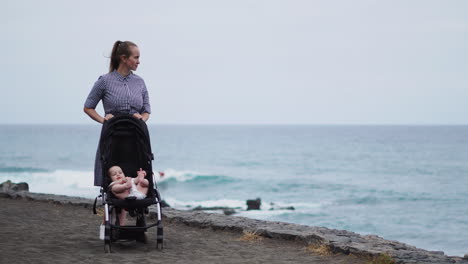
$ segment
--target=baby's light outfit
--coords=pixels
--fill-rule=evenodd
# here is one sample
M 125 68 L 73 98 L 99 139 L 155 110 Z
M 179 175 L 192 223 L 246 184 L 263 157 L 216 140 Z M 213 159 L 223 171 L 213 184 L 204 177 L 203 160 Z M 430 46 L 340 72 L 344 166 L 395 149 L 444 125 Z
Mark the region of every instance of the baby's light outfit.
M 136 179 L 134 178 L 132 178 L 131 184 L 130 195 L 129 193 L 128 197 L 136 197 L 137 200 L 141 200 L 146 198 L 146 194 L 144 194 L 138 190 L 136 185 L 135 182 Z M 110 187 L 118 182 L 113 182 L 109 184 L 109 188 L 112 188 Z

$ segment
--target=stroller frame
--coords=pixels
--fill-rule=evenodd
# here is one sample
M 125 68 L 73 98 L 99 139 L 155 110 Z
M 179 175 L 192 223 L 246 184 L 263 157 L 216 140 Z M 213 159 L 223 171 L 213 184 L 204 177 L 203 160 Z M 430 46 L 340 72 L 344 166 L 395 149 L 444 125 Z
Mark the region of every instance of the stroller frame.
M 163 249 L 163 230 L 161 204 L 161 197 L 156 185 L 152 168 L 152 162 L 154 158 L 151 148 L 148 130 L 145 122 L 128 115 L 116 115 L 112 119 L 105 121 L 102 128 L 99 146 L 101 157 L 100 156 L 103 177 L 100 194 L 95 200 L 93 210 L 96 215 L 96 204 L 99 197 L 104 208 L 104 223 L 105 227 L 104 238 L 104 249 L 106 253 L 111 253 L 111 244 L 119 239 L 132 240 L 147 243 L 148 239 L 146 233 L 149 228 L 157 227 L 156 244 L 157 249 Z M 147 197 L 142 200 L 136 200 L 135 197 L 128 197 L 125 199 L 119 199 L 114 196 L 109 187 L 111 181 L 108 176 L 108 169 L 115 165 L 120 166 L 127 177 L 135 177 L 137 169 L 141 168 L 147 172 L 146 178 L 149 182 Z M 136 224 L 121 226 L 119 219 L 122 210 L 127 210 L 132 217 L 136 217 Z M 157 217 L 157 221 L 153 223 L 147 223 L 146 215 L 150 213 L 148 206 L 155 205 Z

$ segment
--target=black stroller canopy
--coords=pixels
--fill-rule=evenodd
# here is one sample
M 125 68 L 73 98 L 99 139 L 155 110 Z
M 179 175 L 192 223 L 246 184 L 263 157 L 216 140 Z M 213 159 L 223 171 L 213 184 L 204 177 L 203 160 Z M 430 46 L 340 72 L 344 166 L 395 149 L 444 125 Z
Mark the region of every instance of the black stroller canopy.
M 127 177 L 135 177 L 137 171 L 141 168 L 147 172 L 147 175 L 151 176 L 153 172 L 151 166 L 151 162 L 153 158 L 148 130 L 145 122 L 127 115 L 123 115 L 114 117 L 104 123 L 101 133 L 100 144 L 101 161 L 104 179 L 102 187 L 106 188 L 110 182 L 107 176 L 108 169 L 113 166 L 120 166 Z

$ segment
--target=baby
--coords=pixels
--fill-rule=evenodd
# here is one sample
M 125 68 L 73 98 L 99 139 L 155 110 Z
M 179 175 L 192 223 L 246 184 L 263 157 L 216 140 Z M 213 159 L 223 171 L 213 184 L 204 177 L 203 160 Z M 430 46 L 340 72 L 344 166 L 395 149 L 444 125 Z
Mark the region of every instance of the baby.
M 107 170 L 112 182 L 109 187 L 112 192 L 117 198 L 124 199 L 128 197 L 134 197 L 138 200 L 145 199 L 148 191 L 149 181 L 145 178 L 146 172 L 140 168 L 137 172 L 137 177 L 133 178 L 125 176 L 122 170 L 119 166 L 114 166 Z
M 119 166 L 113 166 L 108 170 L 108 174 L 112 181 L 109 187 L 112 192 L 117 198 L 124 199 L 128 197 L 134 197 L 138 200 L 145 199 L 148 191 L 149 182 L 145 178 L 146 172 L 140 168 L 137 172 L 137 178 L 126 177 L 122 170 Z M 125 225 L 127 212 L 124 208 L 120 213 L 119 220 L 121 226 Z M 100 239 L 104 240 L 104 233 L 105 229 L 104 224 L 101 224 L 100 229 Z

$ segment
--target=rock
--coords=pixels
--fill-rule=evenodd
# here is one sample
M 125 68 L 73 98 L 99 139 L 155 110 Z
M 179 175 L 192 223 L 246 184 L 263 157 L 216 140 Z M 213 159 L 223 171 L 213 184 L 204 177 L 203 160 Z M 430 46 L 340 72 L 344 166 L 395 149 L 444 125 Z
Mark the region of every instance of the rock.
M 194 208 L 193 207 L 192 211 L 222 211 L 224 215 L 232 215 L 236 213 L 236 210 L 234 209 L 241 209 L 239 208 L 221 207 L 208 207 L 198 206 Z
M 216 206 L 214 207 L 208 207 L 198 206 L 196 207 L 191 210 L 196 211 L 207 211 L 224 210 L 233 210 L 237 208 L 223 207 Z
M 7 180 L 7 181 L 0 184 L 0 190 L 3 192 L 8 192 L 11 188 L 12 182 L 9 180 Z
M 273 207 L 269 209 L 270 211 L 277 210 L 294 210 L 296 209 L 292 206 L 288 206 L 290 207 Z
M 12 190 L 16 192 L 21 191 L 29 191 L 29 187 L 27 183 L 25 182 L 20 182 L 20 183 L 13 185 Z
M 161 200 L 160 205 L 162 208 L 166 208 L 171 206 L 165 201 L 165 200 Z
M 223 211 L 224 215 L 232 215 L 236 213 L 236 211 L 234 209 L 230 208 L 228 209 L 224 209 Z
M 397 241 L 387 240 L 375 235 L 367 235 L 363 236 L 356 233 L 344 230 L 336 230 L 323 227 L 307 226 L 282 222 L 271 222 L 237 216 L 227 216 L 220 214 L 212 214 L 199 211 L 179 211 L 171 208 L 163 211 L 163 215 L 172 222 L 185 224 L 193 227 L 210 228 L 217 230 L 221 230 L 232 231 L 241 233 L 245 231 L 254 232 L 259 235 L 275 239 L 283 239 L 301 242 L 307 245 L 324 245 L 332 249 L 334 253 L 338 253 L 351 254 L 368 258 L 383 256 L 393 262 L 384 262 L 387 263 L 410 264 L 463 264 L 468 264 L 468 260 L 460 257 L 449 257 L 437 251 L 433 252 L 417 248 Z
M 247 210 L 260 210 L 261 203 L 261 199 L 259 198 L 258 198 L 254 200 L 248 200 L 246 201 L 247 205 Z
M 13 183 L 9 180 L 0 184 L 0 191 L 5 192 L 14 192 L 25 191 L 29 191 L 29 187 L 27 183 L 23 182 L 19 183 Z
M 275 210 L 295 210 L 295 207 L 294 206 L 290 206 L 284 207 L 277 206 L 273 203 L 270 203 L 271 208 L 269 209 L 270 211 Z

